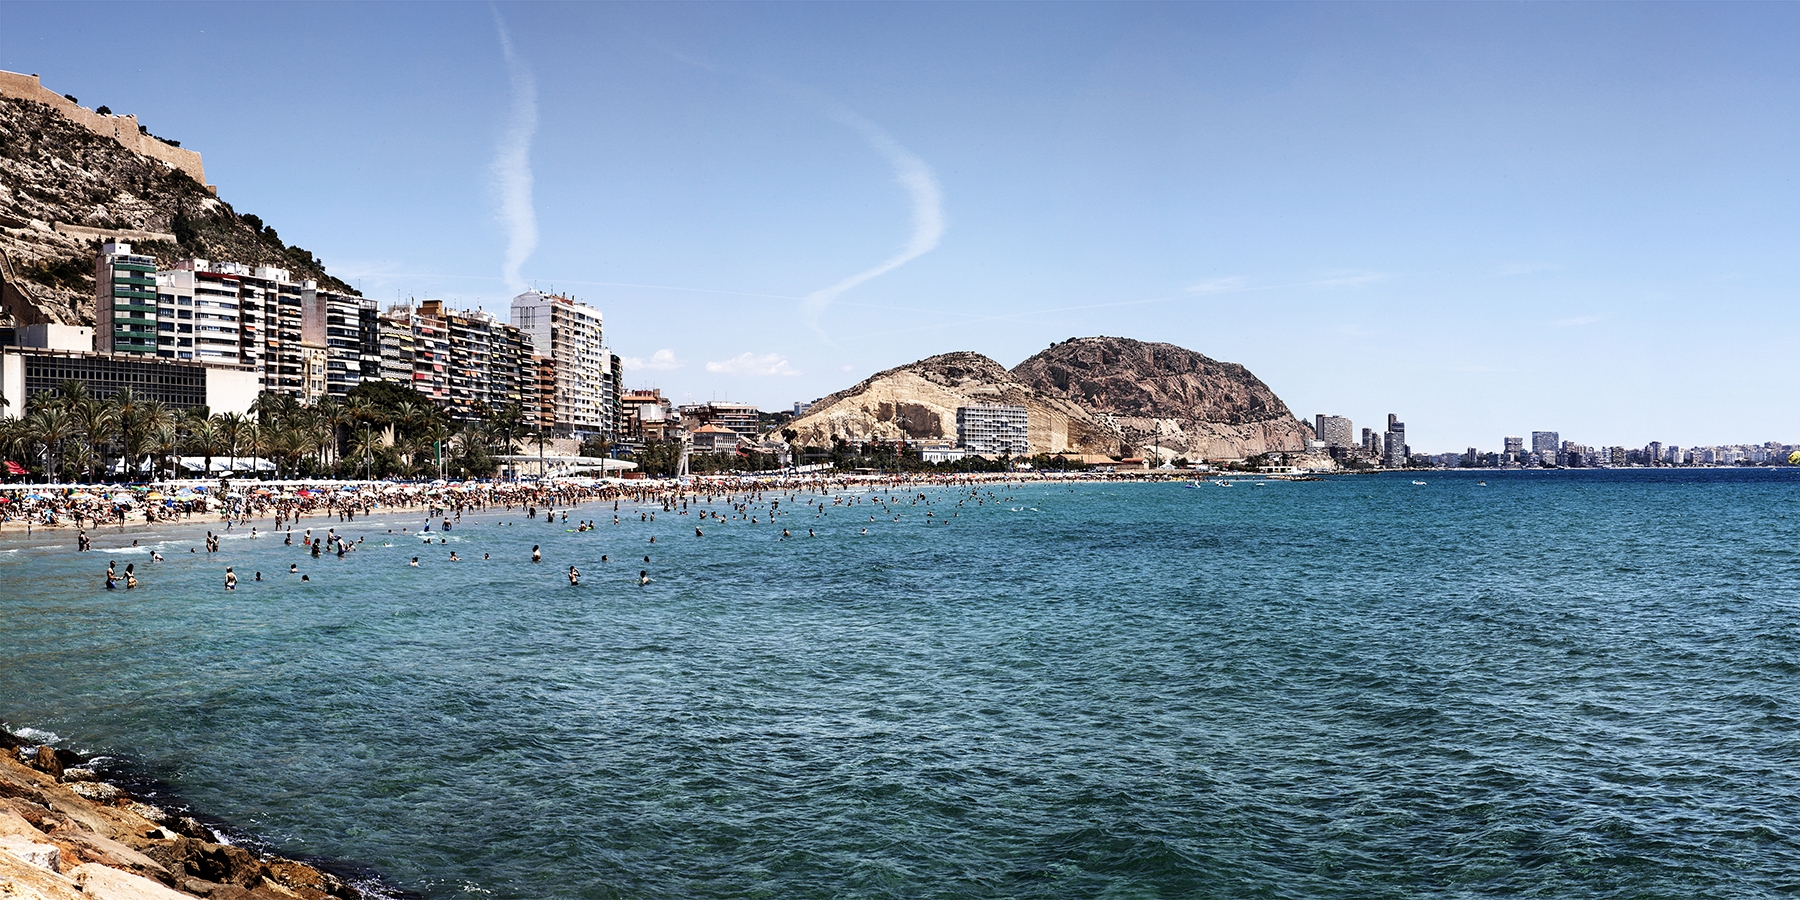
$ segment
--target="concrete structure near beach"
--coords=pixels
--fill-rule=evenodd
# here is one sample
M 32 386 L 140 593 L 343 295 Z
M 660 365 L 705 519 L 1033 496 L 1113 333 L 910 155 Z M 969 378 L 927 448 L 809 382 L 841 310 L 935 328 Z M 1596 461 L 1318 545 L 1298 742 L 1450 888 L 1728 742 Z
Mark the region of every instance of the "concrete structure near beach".
M 1029 414 L 1026 407 L 1007 405 L 977 405 L 958 407 L 956 411 L 957 444 L 970 453 L 987 454 L 1023 455 L 1029 454 Z
M 1328 448 L 1347 448 L 1355 445 L 1355 436 L 1352 421 L 1347 417 L 1319 414 L 1315 418 L 1315 437 Z

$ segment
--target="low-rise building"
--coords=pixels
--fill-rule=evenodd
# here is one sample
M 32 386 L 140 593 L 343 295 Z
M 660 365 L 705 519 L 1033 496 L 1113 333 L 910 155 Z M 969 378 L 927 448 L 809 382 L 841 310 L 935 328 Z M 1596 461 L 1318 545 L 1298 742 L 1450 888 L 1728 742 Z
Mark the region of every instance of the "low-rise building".
M 737 449 L 740 435 L 733 430 L 708 423 L 690 431 L 693 451 L 702 453 L 719 452 L 732 452 Z

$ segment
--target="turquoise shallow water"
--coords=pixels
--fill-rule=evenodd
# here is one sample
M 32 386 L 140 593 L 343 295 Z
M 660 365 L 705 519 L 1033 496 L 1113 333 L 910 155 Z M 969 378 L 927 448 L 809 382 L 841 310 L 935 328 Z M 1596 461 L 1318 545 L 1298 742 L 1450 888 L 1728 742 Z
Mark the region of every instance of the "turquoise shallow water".
M 146 584 L 130 593 L 99 589 L 107 555 L 14 541 L 0 551 L 0 717 L 60 735 L 65 746 L 117 755 L 196 806 L 287 852 L 356 860 L 426 897 L 1575 897 L 1787 897 L 1800 890 L 1800 471 L 1504 473 L 1359 478 L 1261 486 L 1092 485 L 995 488 L 1010 499 L 956 508 L 952 490 L 924 490 L 949 526 L 925 526 L 925 503 L 783 516 L 799 537 L 778 543 L 779 526 L 714 523 L 695 539 L 694 517 L 578 509 L 607 524 L 585 535 L 497 513 L 465 520 L 441 547 L 378 534 L 423 519 L 377 515 L 344 531 L 373 536 L 345 561 L 232 534 L 216 558 L 188 554 L 199 533 L 181 532 L 154 567 L 132 550 Z M 246 577 L 237 593 L 219 589 L 226 563 Z M 314 580 L 303 586 L 284 573 L 292 561 Z

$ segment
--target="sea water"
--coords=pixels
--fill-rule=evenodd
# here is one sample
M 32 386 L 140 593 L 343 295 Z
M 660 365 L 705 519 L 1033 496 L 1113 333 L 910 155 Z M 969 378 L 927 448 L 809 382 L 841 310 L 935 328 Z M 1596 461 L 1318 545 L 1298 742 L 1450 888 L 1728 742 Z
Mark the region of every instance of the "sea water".
M 395 886 L 433 898 L 762 897 L 1779 897 L 1800 887 L 1800 472 L 1665 471 L 1373 475 L 1302 483 L 1037 485 L 896 491 L 890 507 L 784 504 L 778 523 L 719 522 L 634 507 L 586 504 L 552 525 L 497 511 L 471 516 L 427 546 L 416 513 L 301 524 L 365 540 L 344 560 L 234 528 L 210 557 L 195 532 L 97 532 L 97 552 L 75 554 L 71 535 L 0 544 L 0 716 L 154 778 L 195 808 L 286 853 L 364 863 Z M 106 560 L 137 563 L 138 590 L 103 590 Z M 226 564 L 241 576 L 235 593 L 221 588 Z

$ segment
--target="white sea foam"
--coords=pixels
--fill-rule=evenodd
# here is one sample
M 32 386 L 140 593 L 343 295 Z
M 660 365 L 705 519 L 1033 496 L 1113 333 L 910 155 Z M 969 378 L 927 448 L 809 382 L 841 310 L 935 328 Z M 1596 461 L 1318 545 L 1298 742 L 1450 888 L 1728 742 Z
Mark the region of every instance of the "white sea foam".
M 61 736 L 50 731 L 27 726 L 16 729 L 12 732 L 15 736 L 27 740 L 34 741 L 41 744 L 53 744 L 61 741 Z

